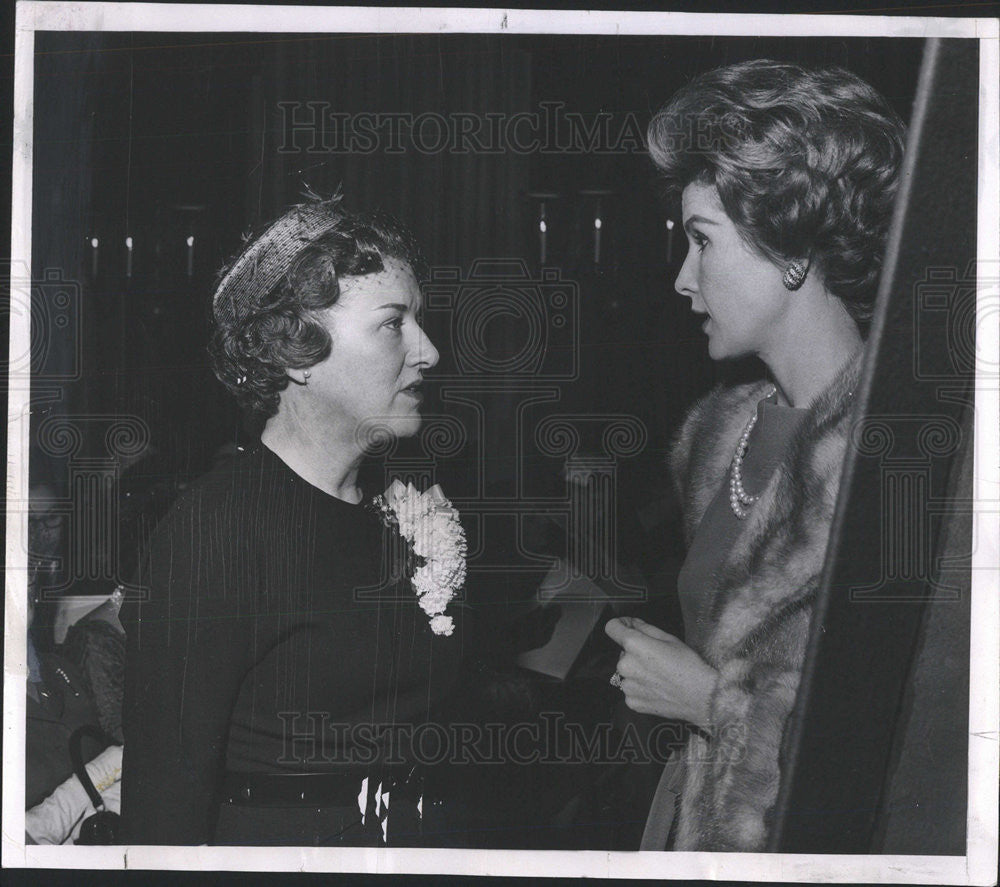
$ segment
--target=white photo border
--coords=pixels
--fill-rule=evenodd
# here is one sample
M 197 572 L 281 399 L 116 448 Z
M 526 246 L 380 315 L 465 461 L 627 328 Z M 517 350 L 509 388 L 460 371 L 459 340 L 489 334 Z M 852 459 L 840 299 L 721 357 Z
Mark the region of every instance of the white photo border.
M 12 374 L 9 384 L 3 754 L 4 768 L 2 863 L 5 867 L 339 872 L 637 878 L 693 878 L 827 882 L 996 884 L 998 816 L 995 791 L 1000 775 L 1000 694 L 998 688 L 1000 617 L 1000 400 L 994 383 L 977 381 L 975 443 L 975 549 L 972 566 L 972 664 L 970 693 L 969 800 L 966 857 L 543 851 L 284 848 L 24 846 L 23 835 L 26 651 L 26 512 L 10 504 L 27 499 L 28 408 L 31 379 Z M 1000 335 L 995 298 L 984 284 L 1000 270 L 1000 175 L 998 171 L 998 85 L 1000 81 L 1000 23 L 997 19 L 794 15 L 759 15 L 502 9 L 332 8 L 150 3 L 72 3 L 19 0 L 16 19 L 12 234 L 12 267 L 31 267 L 32 155 L 34 35 L 36 31 L 283 32 L 582 34 L 815 37 L 946 37 L 980 41 L 980 115 L 978 257 L 981 277 L 977 349 L 983 366 L 1000 366 Z M 11 316 L 10 354 L 26 354 L 30 343 L 29 316 Z

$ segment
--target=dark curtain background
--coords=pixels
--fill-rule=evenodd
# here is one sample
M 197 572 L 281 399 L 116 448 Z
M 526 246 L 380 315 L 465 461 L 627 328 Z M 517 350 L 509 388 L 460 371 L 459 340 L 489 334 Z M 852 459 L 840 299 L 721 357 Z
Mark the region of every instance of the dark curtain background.
M 665 219 L 677 210 L 663 203 L 641 142 L 648 119 L 679 85 L 701 69 L 765 55 L 810 64 L 843 64 L 871 81 L 907 117 L 922 43 L 916 40 L 452 35 L 37 34 L 33 226 L 35 274 L 49 270 L 71 282 L 79 298 L 77 352 L 70 355 L 74 327 L 53 339 L 52 361 L 74 365 L 58 379 L 48 366 L 35 380 L 34 430 L 48 417 L 75 416 L 80 435 L 73 457 L 107 458 L 108 423 L 130 415 L 159 457 L 158 471 L 194 475 L 208 466 L 213 451 L 244 434 L 240 417 L 207 366 L 208 304 L 216 270 L 238 249 L 243 235 L 271 219 L 310 188 L 326 194 L 342 184 L 350 207 L 388 209 L 414 228 L 433 269 L 453 269 L 463 279 L 487 258 L 521 262 L 534 281 L 540 273 L 539 214 L 544 200 L 548 228 L 546 265 L 579 294 L 571 344 L 578 352 L 575 377 L 555 380 L 556 396 L 524 414 L 535 425 L 554 413 L 634 415 L 648 431 L 645 446 L 617 466 L 623 556 L 652 569 L 667 548 L 662 531 L 648 540 L 628 516 L 643 512 L 652 527 L 664 495 L 662 456 L 681 413 L 719 374 L 672 283 L 686 250 L 678 227 L 669 245 Z M 454 496 L 560 494 L 563 465 L 527 441 L 521 464 L 515 464 L 517 406 L 524 398 L 522 375 L 507 375 L 502 361 L 524 344 L 524 317 L 491 320 L 485 338 L 500 368 L 490 376 L 489 421 L 481 422 L 470 405 L 447 401 L 447 383 L 429 398 L 428 412 L 454 412 L 471 439 L 436 469 Z M 436 146 L 433 120 L 423 131 L 425 150 L 417 150 L 404 123 L 400 151 L 387 144 L 344 150 L 341 116 L 371 113 L 474 118 L 486 143 L 490 115 L 506 121 L 520 112 L 540 118 L 557 105 L 562 118 L 526 151 L 504 139 L 481 150 Z M 442 375 L 455 375 L 455 344 L 447 313 L 427 311 L 427 329 L 442 351 Z M 594 423 L 582 430 L 581 451 L 599 452 L 601 429 Z M 594 264 L 593 218 L 603 219 L 600 262 Z M 568 343 L 549 329 L 548 349 L 555 354 Z M 125 466 L 142 448 L 137 444 L 119 457 Z M 56 452 L 54 472 L 72 454 Z M 130 276 L 125 237 L 133 243 Z M 546 381 L 544 368 L 530 384 Z

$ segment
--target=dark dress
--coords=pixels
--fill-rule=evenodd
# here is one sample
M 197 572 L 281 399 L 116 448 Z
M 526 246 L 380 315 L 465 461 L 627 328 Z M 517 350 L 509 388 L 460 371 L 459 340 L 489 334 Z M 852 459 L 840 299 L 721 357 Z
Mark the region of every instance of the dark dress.
M 678 590 L 687 645 L 698 652 L 713 619 L 713 598 L 705 589 L 718 586 L 712 579 L 714 573 L 722 568 L 744 525 L 732 510 L 729 501 L 729 474 L 709 506 L 698 526 L 678 576 Z M 793 436 L 800 423 L 809 414 L 807 409 L 778 405 L 773 394 L 769 399 L 760 400 L 757 410 L 758 418 L 749 438 L 742 465 L 744 487 L 749 495 L 756 495 L 764 488 L 784 457 Z
M 407 739 L 433 716 L 437 704 L 450 690 L 466 645 L 460 608 L 448 607 L 457 624 L 451 637 L 434 635 L 407 582 L 386 585 L 387 531 L 373 510 L 328 496 L 298 476 L 267 448 L 262 445 L 199 479 L 177 502 L 155 531 L 139 580 L 148 590 L 144 602 L 125 605 L 122 620 L 128 636 L 124 721 L 123 826 L 128 844 L 379 844 L 381 829 L 360 811 L 366 802 L 254 807 L 224 803 L 234 774 L 330 774 L 360 788 L 365 776 L 374 784 L 391 764 L 397 773 L 409 765 Z

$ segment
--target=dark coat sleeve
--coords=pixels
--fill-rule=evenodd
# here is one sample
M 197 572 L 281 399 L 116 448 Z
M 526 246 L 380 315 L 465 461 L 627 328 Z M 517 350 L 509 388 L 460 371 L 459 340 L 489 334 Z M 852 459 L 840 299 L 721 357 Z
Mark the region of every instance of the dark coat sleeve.
M 240 604 L 246 570 L 241 566 L 240 546 L 247 546 L 233 522 L 217 511 L 205 510 L 198 494 L 177 506 L 155 534 L 140 579 L 146 589 L 144 602 L 129 604 L 124 626 L 128 635 L 124 716 L 123 827 L 127 843 L 188 845 L 209 842 L 213 831 L 219 784 L 224 772 L 228 725 L 248 665 L 254 624 Z

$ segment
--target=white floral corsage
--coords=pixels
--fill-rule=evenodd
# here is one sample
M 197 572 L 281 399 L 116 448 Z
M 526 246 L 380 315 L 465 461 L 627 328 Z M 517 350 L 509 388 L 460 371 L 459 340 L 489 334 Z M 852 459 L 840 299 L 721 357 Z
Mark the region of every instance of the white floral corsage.
M 422 493 L 411 484 L 404 485 L 395 479 L 384 494 L 374 497 L 373 503 L 387 526 L 395 526 L 412 555 L 407 572 L 420 606 L 430 618 L 430 627 L 435 634 L 449 636 L 454 630 L 453 618 L 444 614 L 445 609 L 464 584 L 466 577 L 466 562 L 467 542 L 458 512 L 437 485 Z

